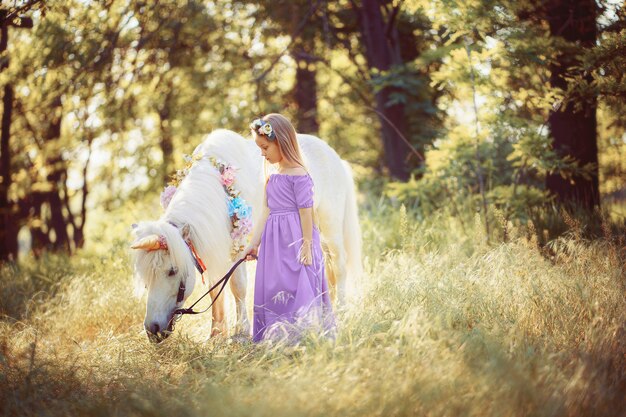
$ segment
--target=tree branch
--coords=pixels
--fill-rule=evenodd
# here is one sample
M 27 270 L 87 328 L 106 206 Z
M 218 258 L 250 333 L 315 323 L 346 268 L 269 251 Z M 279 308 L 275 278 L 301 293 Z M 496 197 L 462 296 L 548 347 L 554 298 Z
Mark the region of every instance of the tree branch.
M 362 92 L 358 88 L 354 86 L 352 82 L 344 73 L 333 68 L 327 60 L 311 55 L 308 57 L 313 61 L 321 62 L 329 68 L 333 72 L 339 76 L 359 97 L 363 103 L 364 107 L 375 113 L 385 121 L 398 135 L 402 139 L 413 154 L 417 156 L 420 161 L 424 162 L 425 160 L 424 156 L 416 149 L 391 120 L 390 120 L 382 113 L 370 105 L 370 99 Z
M 359 65 L 356 59 L 356 55 L 352 49 L 350 43 L 348 39 L 341 39 L 335 31 L 336 27 L 331 27 L 331 33 L 336 40 L 338 42 L 345 48 L 348 54 L 348 57 L 357 70 L 361 77 L 364 82 L 369 79 L 367 72 L 363 69 L 361 65 Z
M 390 39 L 392 29 L 401 6 L 402 0 L 400 0 L 397 5 L 392 10 L 391 15 L 386 25 L 385 34 L 386 38 Z
M 7 14 L 0 22 L 0 24 L 4 24 L 6 21 L 10 22 L 14 19 L 21 13 L 24 11 L 28 10 L 37 4 L 42 2 L 42 0 L 29 0 L 28 2 L 12 11 Z
M 308 12 L 305 16 L 301 21 L 296 29 L 290 36 L 290 40 L 288 44 L 280 54 L 275 57 L 275 58 L 268 68 L 259 76 L 254 79 L 254 82 L 260 82 L 267 76 L 282 57 L 290 48 L 294 41 L 300 34 L 303 30 L 306 24 L 309 19 L 314 13 L 319 5 L 320 0 L 316 0 L 314 4 L 310 8 Z

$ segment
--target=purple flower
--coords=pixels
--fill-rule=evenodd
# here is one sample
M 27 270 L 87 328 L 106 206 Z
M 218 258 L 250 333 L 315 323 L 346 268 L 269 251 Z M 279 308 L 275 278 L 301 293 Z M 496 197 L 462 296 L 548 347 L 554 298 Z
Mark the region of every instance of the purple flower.
M 165 188 L 161 194 L 160 198 L 160 202 L 163 209 L 165 210 L 168 206 L 176 191 L 177 191 L 177 187 L 172 185 L 170 185 Z
M 235 171 L 233 167 L 229 166 L 227 166 L 223 171 L 221 174 L 221 184 L 227 187 L 231 186 L 234 183 L 235 179 Z
M 252 229 L 252 222 L 250 218 L 251 217 L 245 217 L 239 221 L 239 223 L 238 228 L 242 230 L 242 235 L 247 235 Z

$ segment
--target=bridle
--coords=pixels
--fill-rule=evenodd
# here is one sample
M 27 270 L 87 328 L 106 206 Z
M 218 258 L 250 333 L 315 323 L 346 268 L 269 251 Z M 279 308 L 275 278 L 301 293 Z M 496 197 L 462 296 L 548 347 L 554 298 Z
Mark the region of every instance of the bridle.
M 182 316 L 186 314 L 193 315 L 200 314 L 208 311 L 217 300 L 223 291 L 230 278 L 239 265 L 247 259 L 243 258 L 237 261 L 223 277 L 219 280 L 197 300 L 188 308 L 179 308 L 174 311 L 173 315 L 168 324 L 169 329 L 173 330 L 174 324 L 179 321 Z M 193 310 L 193 307 L 207 295 L 219 286 L 221 283 L 221 287 L 218 293 L 208 307 L 200 311 Z M 186 240 L 185 242 L 189 249 L 197 269 L 201 275 L 206 271 L 206 267 L 198 255 L 192 243 Z M 176 303 L 181 303 L 184 299 L 184 295 L 186 290 L 185 281 L 181 279 L 179 286 Z M 256 259 L 256 255 L 252 257 Z
M 168 329 L 173 330 L 175 322 L 176 324 L 184 314 L 194 315 L 203 313 L 209 310 L 221 294 L 230 278 L 238 266 L 245 261 L 244 257 L 235 263 L 230 269 L 225 276 L 224 276 L 219 280 L 197 300 L 188 308 L 180 308 L 175 310 L 168 324 Z M 209 306 L 200 311 L 193 310 L 193 307 L 207 295 L 220 285 L 221 283 L 221 287 L 218 293 Z M 183 302 L 186 288 L 183 280 L 181 280 L 177 297 L 177 303 Z

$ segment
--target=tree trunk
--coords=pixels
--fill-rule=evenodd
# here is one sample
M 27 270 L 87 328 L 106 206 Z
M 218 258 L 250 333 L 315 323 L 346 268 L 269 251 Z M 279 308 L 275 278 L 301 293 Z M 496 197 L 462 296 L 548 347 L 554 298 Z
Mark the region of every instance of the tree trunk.
M 317 134 L 319 130 L 319 124 L 317 118 L 317 88 L 315 63 L 313 59 L 315 48 L 315 41 L 318 35 L 316 30 L 311 27 L 301 28 L 302 20 L 311 12 L 304 8 L 302 2 L 292 1 L 289 5 L 288 29 L 290 34 L 297 34 L 293 40 L 290 53 L 296 64 L 295 83 L 290 95 L 291 103 L 295 108 L 295 116 L 294 125 L 297 131 L 303 133 Z
M 13 87 L 8 84 L 4 86 L 2 125 L 0 152 L 1 154 L 1 162 L 0 205 L 0 261 L 12 260 L 16 259 L 18 247 L 17 238 L 18 231 L 12 215 L 13 213 L 13 206 L 9 200 L 9 191 L 11 184 L 11 172 L 10 133 L 13 99 Z
M 46 251 L 50 249 L 51 244 L 47 228 L 44 222 L 42 210 L 43 206 L 47 203 L 48 197 L 47 192 L 34 192 L 29 194 L 25 201 L 22 202 L 24 206 L 22 210 L 24 213 L 28 213 L 32 218 L 41 220 L 30 225 L 31 240 L 31 249 L 34 256 L 38 258 Z
M 49 226 L 51 230 L 54 230 L 56 238 L 52 243 L 52 249 L 55 251 L 60 251 L 68 253 L 71 253 L 71 247 L 69 235 L 67 229 L 67 222 L 62 210 L 64 205 L 60 195 L 61 191 L 62 191 L 60 186 L 63 181 L 65 181 L 63 170 L 56 170 L 48 176 L 48 180 L 53 184 L 53 188 L 48 195 L 50 208 L 50 219 Z M 54 162 L 61 163 L 60 159 Z
M 550 174 L 546 180 L 547 189 L 556 195 L 560 203 L 572 203 L 590 210 L 600 205 L 598 169 L 597 126 L 596 113 L 597 101 L 595 97 L 578 103 L 568 101 L 561 109 L 550 116 L 549 121 L 555 151 L 561 156 L 570 156 L 576 159 L 580 166 L 593 163 L 594 167 L 590 180 L 579 175 L 564 180 L 559 173 Z M 594 0 L 580 0 L 576 1 L 554 0 L 550 3 L 547 15 L 551 36 L 561 37 L 570 42 L 579 42 L 582 47 L 593 47 L 596 41 L 597 33 L 596 23 L 597 7 Z M 561 53 L 551 68 L 551 85 L 566 91 L 568 84 L 565 76 L 569 69 L 578 64 L 575 53 Z
M 63 190 L 66 169 L 61 154 L 47 161 L 47 165 L 52 169 L 47 178 L 52 187 L 48 194 L 47 198 L 50 210 L 49 229 L 54 231 L 56 238 L 52 243 L 52 250 L 57 251 L 63 251 L 67 253 L 71 253 L 71 245 L 68 230 L 68 223 L 63 213 L 64 203 L 60 194 Z M 61 135 L 62 113 L 62 102 L 61 97 L 57 97 L 53 102 L 51 108 L 51 118 L 46 137 L 46 141 L 60 140 Z
M 319 130 L 319 126 L 317 118 L 317 95 L 316 72 L 315 67 L 311 68 L 312 64 L 308 54 L 302 49 L 297 49 L 292 55 L 297 64 L 296 75 L 296 81 L 292 92 L 296 107 L 296 128 L 298 132 L 304 133 L 317 134 Z
M 409 179 L 409 172 L 406 162 L 408 154 L 407 147 L 398 131 L 406 137 L 407 127 L 404 105 L 400 102 L 389 106 L 390 97 L 395 89 L 388 86 L 379 90 L 376 94 L 376 109 L 379 115 L 386 165 L 391 175 L 397 179 L 404 181 Z M 393 64 L 402 64 L 398 60 L 397 48 L 388 37 L 386 28 L 387 24 L 384 19 L 380 7 L 380 3 L 376 0 L 363 0 L 361 11 L 362 35 L 369 67 L 379 71 L 389 71 Z
M 73 235 L 75 246 L 78 249 L 83 248 L 85 243 L 84 238 L 84 227 L 86 223 L 87 209 L 86 203 L 89 190 L 87 177 L 89 165 L 91 159 L 93 138 L 91 133 L 88 133 L 87 143 L 88 145 L 88 155 L 83 171 L 83 183 L 81 200 L 80 225 L 73 221 L 74 229 L 74 235 Z M 69 205 L 69 201 L 65 201 L 68 211 L 70 210 Z M 66 195 L 67 193 L 67 182 L 66 184 Z
M 171 82 L 170 87 L 164 101 L 162 106 L 158 111 L 160 122 L 160 129 L 161 133 L 160 146 L 162 152 L 163 162 L 161 173 L 163 184 L 167 183 L 172 172 L 173 163 L 172 158 L 174 145 L 173 144 L 173 139 L 170 116 L 171 94 Z
M 11 157 L 9 144 L 10 142 L 10 130 L 12 113 L 13 99 L 14 94 L 12 85 L 8 83 L 4 86 L 3 105 L 3 111 L 1 124 L 0 147 L 0 173 L 1 177 L 0 186 L 0 261 L 15 260 L 17 255 L 18 246 L 17 239 L 18 229 L 14 221 L 12 221 L 12 205 L 9 200 L 9 191 L 11 183 Z M 1 18 L 1 28 L 0 53 L 6 52 L 8 43 L 8 22 Z M 8 66 L 8 60 L 6 57 L 0 68 L 0 72 L 4 71 Z M 5 11 L 1 11 L 4 16 Z

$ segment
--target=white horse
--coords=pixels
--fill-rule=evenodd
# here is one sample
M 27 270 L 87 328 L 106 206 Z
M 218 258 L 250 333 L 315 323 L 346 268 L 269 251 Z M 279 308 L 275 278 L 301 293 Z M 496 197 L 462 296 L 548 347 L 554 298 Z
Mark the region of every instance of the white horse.
M 148 294 L 144 326 L 151 339 L 161 340 L 171 332 L 171 319 L 175 310 L 180 307 L 193 291 L 196 280 L 196 269 L 191 252 L 185 241 L 190 241 L 206 267 L 204 276 L 210 286 L 227 272 L 232 264 L 231 254 L 232 240 L 230 234 L 232 228 L 227 206 L 227 195 L 220 182 L 220 174 L 207 158 L 213 157 L 238 168 L 234 186 L 252 209 L 252 221 L 257 224 L 262 210 L 264 190 L 263 159 L 256 144 L 231 131 L 219 129 L 213 132 L 194 150 L 194 154 L 203 156 L 190 170 L 179 186 L 163 215 L 156 221 L 142 222 L 135 229 L 135 244 L 158 238 L 168 246 L 165 250 L 151 250 L 145 245 L 137 250 L 134 264 L 135 287 L 139 294 L 146 288 Z M 333 298 L 341 304 L 344 298 L 349 274 L 351 282 L 361 272 L 361 238 L 353 180 L 348 164 L 340 159 L 334 150 L 316 136 L 299 134 L 298 139 L 305 162 L 315 185 L 315 206 L 325 254 L 327 275 Z M 239 267 L 230 281 L 230 287 L 236 303 L 237 323 L 235 332 L 250 335 L 250 328 L 245 302 L 247 285 L 246 268 Z M 227 335 L 223 296 L 219 297 L 212 307 L 211 337 L 218 334 Z M 177 295 L 182 287 L 181 294 L 182 301 L 177 301 Z M 217 294 L 217 289 L 210 294 L 212 300 Z

